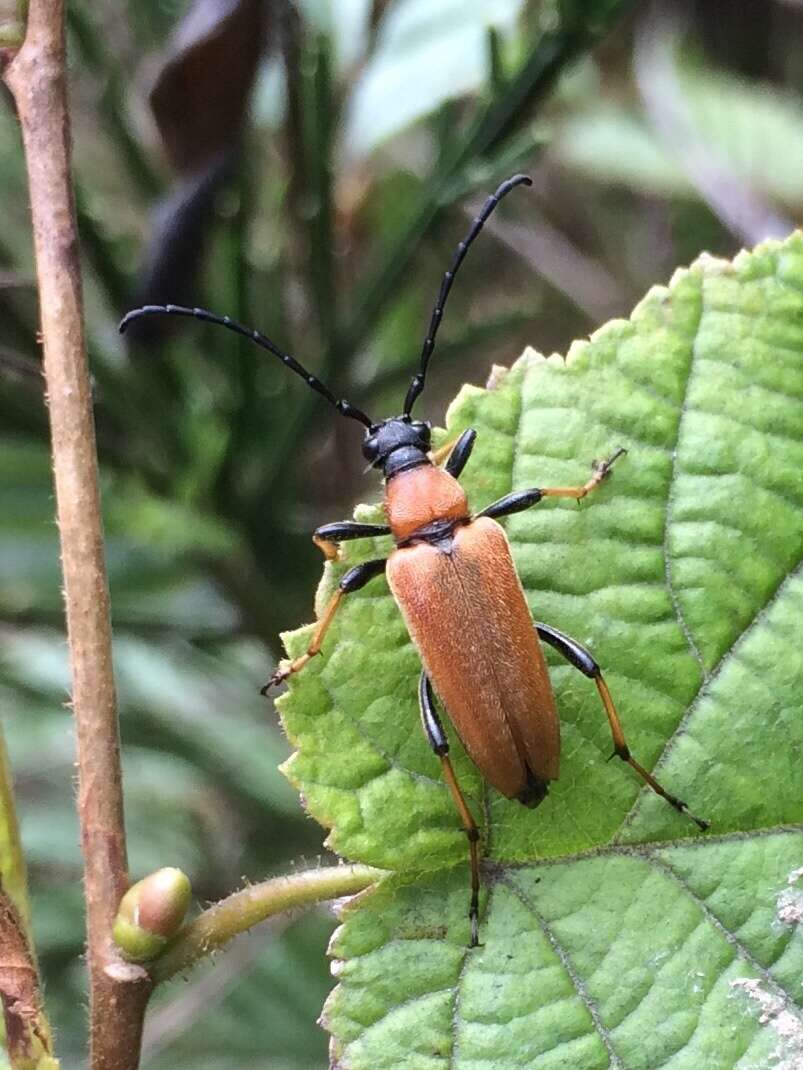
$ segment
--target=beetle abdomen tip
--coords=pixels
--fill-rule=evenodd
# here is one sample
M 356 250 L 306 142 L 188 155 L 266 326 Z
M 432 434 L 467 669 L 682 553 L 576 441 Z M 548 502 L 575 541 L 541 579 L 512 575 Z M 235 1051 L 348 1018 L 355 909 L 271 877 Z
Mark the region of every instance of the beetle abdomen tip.
M 528 808 L 533 809 L 537 807 L 546 797 L 549 791 L 549 782 L 542 779 L 537 776 L 528 769 L 527 772 L 527 781 L 526 785 L 516 797 L 518 801 Z

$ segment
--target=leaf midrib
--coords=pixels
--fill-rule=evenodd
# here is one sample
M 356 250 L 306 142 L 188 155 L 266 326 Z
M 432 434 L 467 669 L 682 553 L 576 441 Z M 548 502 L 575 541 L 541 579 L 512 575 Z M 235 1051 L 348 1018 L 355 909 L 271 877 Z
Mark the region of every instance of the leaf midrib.
M 702 679 L 698 692 L 705 684 L 708 675 L 703 657 L 684 614 L 674 585 L 673 570 L 673 556 L 669 547 L 678 467 L 678 450 L 685 420 L 688 412 L 690 385 L 694 375 L 698 356 L 697 344 L 705 313 L 705 290 L 704 279 L 700 275 L 698 315 L 689 347 L 687 371 L 683 380 L 683 393 L 680 402 L 674 440 L 671 450 L 671 467 L 667 489 L 663 538 L 664 572 L 666 588 L 677 624 L 686 642 L 689 652 L 699 665 Z M 670 742 L 683 722 L 683 717 L 667 741 L 653 768 L 659 764 Z

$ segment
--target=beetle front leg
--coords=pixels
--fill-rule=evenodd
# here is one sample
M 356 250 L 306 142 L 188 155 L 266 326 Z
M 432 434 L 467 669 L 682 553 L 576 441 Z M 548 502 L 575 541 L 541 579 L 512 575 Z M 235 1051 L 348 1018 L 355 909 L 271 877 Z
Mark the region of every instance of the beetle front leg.
M 668 792 L 652 775 L 633 758 L 628 747 L 613 700 L 598 663 L 586 648 L 560 631 L 542 623 L 536 623 L 535 627 L 540 638 L 554 648 L 571 664 L 595 683 L 608 719 L 614 744 L 614 755 L 629 764 L 648 786 L 677 810 L 690 818 L 704 832 L 710 823 L 693 815 L 686 803 Z
M 449 745 L 443 725 L 437 713 L 433 691 L 426 673 L 422 672 L 419 684 L 419 704 L 422 723 L 428 742 L 440 760 L 443 775 L 461 819 L 469 843 L 471 876 L 471 895 L 469 913 L 471 932 L 470 947 L 479 946 L 479 902 L 480 876 L 479 829 L 465 800 L 449 758 Z
M 354 566 L 342 577 L 335 592 L 318 622 L 307 650 L 304 654 L 280 666 L 271 676 L 259 693 L 265 695 L 272 686 L 280 684 L 291 675 L 300 671 L 313 657 L 319 653 L 325 636 L 344 597 L 366 585 L 372 579 L 385 571 L 386 559 L 376 559 Z
M 579 501 L 595 490 L 608 475 L 617 459 L 627 452 L 623 447 L 619 447 L 607 460 L 593 463 L 593 475 L 585 484 L 577 486 L 535 488 L 512 492 L 488 506 L 477 515 L 494 518 L 502 517 L 525 510 L 536 504 L 546 497 L 570 497 Z
M 432 452 L 430 456 L 435 464 L 439 465 L 444 458 L 448 458 L 444 467 L 447 472 L 455 478 L 458 478 L 469 459 L 478 433 L 473 429 L 469 428 L 461 434 L 457 440 L 451 440 L 436 450 Z
M 338 556 L 339 543 L 344 541 L 364 538 L 377 537 L 390 534 L 390 528 L 386 525 L 368 524 L 350 521 L 344 521 L 323 525 L 315 530 L 312 537 L 313 541 L 323 553 L 327 560 L 335 560 Z

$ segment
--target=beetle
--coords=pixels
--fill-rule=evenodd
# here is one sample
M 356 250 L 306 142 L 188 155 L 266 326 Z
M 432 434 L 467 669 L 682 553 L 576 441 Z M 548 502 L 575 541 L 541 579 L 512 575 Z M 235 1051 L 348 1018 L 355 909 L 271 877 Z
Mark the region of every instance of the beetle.
M 122 333 L 133 320 L 153 314 L 194 317 L 241 334 L 278 358 L 344 416 L 361 422 L 366 430 L 361 449 L 367 461 L 383 475 L 386 525 L 347 521 L 325 524 L 314 531 L 313 539 L 329 561 L 337 558 L 343 541 L 391 534 L 396 545 L 388 557 L 360 563 L 346 571 L 317 623 L 305 654 L 282 663 L 262 690 L 263 694 L 299 671 L 321 650 L 323 640 L 343 599 L 384 573 L 423 663 L 417 692 L 424 734 L 437 757 L 469 843 L 471 882 L 469 915 L 472 947 L 479 944 L 480 832 L 453 771 L 447 736 L 436 706 L 436 692 L 466 750 L 485 779 L 503 795 L 533 809 L 542 802 L 559 773 L 560 724 L 541 643 L 547 643 L 596 685 L 611 731 L 615 756 L 628 764 L 651 789 L 705 830 L 709 823 L 692 814 L 685 803 L 667 791 L 630 753 L 614 702 L 597 661 L 586 647 L 553 627 L 532 620 L 504 530 L 497 521 L 552 497 L 583 499 L 601 485 L 625 450 L 619 447 L 603 462 L 594 462 L 590 479 L 576 486 L 536 487 L 511 492 L 473 515 L 458 479 L 470 457 L 477 433 L 471 428 L 435 454 L 431 449 L 431 424 L 412 418 L 412 410 L 425 385 L 429 363 L 452 284 L 468 250 L 501 200 L 516 187 L 532 184 L 529 176 L 518 174 L 505 181 L 487 200 L 458 247 L 444 276 L 422 348 L 419 369 L 409 385 L 401 415 L 376 422 L 346 400 L 338 400 L 328 387 L 260 332 L 204 309 L 151 304 L 128 312 L 119 325 Z

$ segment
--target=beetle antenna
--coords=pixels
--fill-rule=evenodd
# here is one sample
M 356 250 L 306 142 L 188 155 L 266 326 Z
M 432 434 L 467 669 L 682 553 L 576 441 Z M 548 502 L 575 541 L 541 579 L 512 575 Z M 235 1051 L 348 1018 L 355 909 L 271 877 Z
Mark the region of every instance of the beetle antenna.
M 338 400 L 325 384 L 309 372 L 289 354 L 283 352 L 267 336 L 236 321 L 227 316 L 220 316 L 201 308 L 192 308 L 169 304 L 167 305 L 147 305 L 128 312 L 121 321 L 118 330 L 123 334 L 133 321 L 152 315 L 174 315 L 194 318 L 224 327 L 246 338 L 277 357 L 289 368 L 303 379 L 310 387 L 329 401 L 341 415 L 357 420 L 370 429 L 374 422 L 363 412 L 345 400 Z
M 440 325 L 446 303 L 456 274 L 466 255 L 469 248 L 479 234 L 487 220 L 499 203 L 511 190 L 520 185 L 532 186 L 532 178 L 523 174 L 517 174 L 502 183 L 495 192 L 487 198 L 480 213 L 474 220 L 466 236 L 458 245 L 449 269 L 445 272 L 423 345 L 419 370 L 412 380 L 405 401 L 403 413 L 404 417 L 409 419 L 414 403 L 423 390 L 429 361 L 434 350 L 436 336 Z

